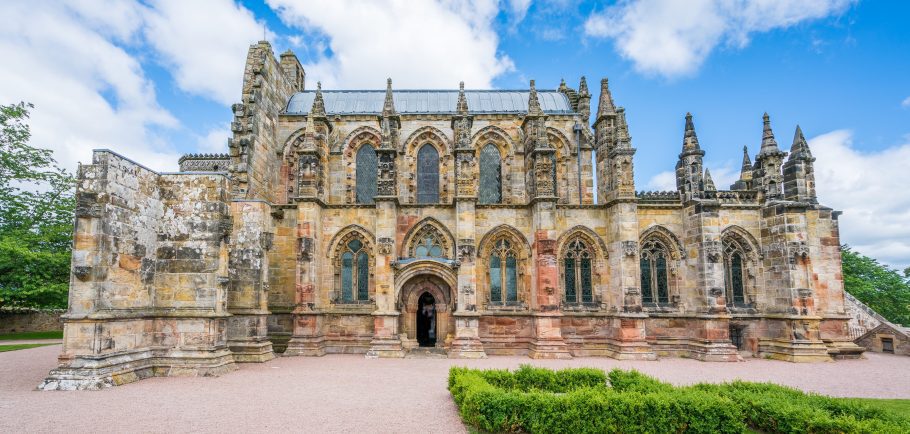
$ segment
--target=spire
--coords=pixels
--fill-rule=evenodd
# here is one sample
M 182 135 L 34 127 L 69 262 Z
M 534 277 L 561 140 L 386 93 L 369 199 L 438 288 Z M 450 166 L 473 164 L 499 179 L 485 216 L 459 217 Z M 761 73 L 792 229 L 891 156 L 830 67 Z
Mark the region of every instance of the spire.
M 321 82 L 317 82 L 317 87 L 316 92 L 311 110 L 311 114 L 314 116 L 325 117 L 326 114 L 323 96 L 321 88 Z
M 616 129 L 616 142 L 615 149 L 627 149 L 631 148 L 631 137 L 629 136 L 628 125 L 626 121 L 625 110 L 622 106 L 616 110 L 618 119 Z
M 712 178 L 708 169 L 706 167 L 704 174 L 704 190 L 707 191 L 717 191 L 717 189 Z
M 781 153 L 771 128 L 769 115 L 764 112 L 763 119 L 763 136 L 759 156 L 770 154 Z
M 468 105 L 465 94 L 464 89 L 464 82 L 462 81 L 459 86 L 459 92 L 457 104 L 457 113 L 460 115 L 468 115 Z
M 598 107 L 597 118 L 600 119 L 601 117 L 615 114 L 616 112 L 611 93 L 609 89 L 608 80 L 606 77 L 601 80 L 601 90 Z
M 531 79 L 530 82 L 530 89 L 528 107 L 528 115 L 533 116 L 543 116 L 544 114 L 539 103 L 537 91 L 535 85 L 535 80 Z
M 793 141 L 790 152 L 790 158 L 792 159 L 796 158 L 809 159 L 813 158 L 807 142 L 799 125 L 797 125 Z
M 749 156 L 747 146 L 743 146 L 743 158 L 742 162 L 740 180 L 743 181 L 747 181 L 752 179 L 752 163 Z
M 588 87 L 585 76 L 582 76 L 580 80 L 579 89 L 578 88 L 578 93 L 580 97 L 589 97 L 590 95 L 590 91 L 589 93 Z
M 388 77 L 387 81 L 387 85 L 384 102 L 382 116 L 392 116 L 397 115 L 394 105 L 393 95 L 392 88 L 392 79 Z
M 695 131 L 691 113 L 687 113 L 685 119 L 685 128 L 683 146 L 683 152 L 700 150 L 698 140 Z

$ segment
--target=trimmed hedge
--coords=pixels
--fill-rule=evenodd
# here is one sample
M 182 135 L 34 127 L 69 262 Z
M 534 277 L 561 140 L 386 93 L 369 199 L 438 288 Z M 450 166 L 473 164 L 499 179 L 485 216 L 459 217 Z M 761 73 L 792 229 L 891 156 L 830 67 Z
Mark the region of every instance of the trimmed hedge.
M 449 389 L 464 421 L 484 431 L 497 432 L 532 432 L 715 433 L 741 433 L 750 428 L 768 432 L 839 433 L 852 432 L 910 432 L 910 419 L 857 402 L 804 393 L 794 389 L 770 384 L 739 382 L 676 387 L 634 371 L 611 370 L 607 375 L 601 370 L 585 368 L 555 371 L 523 365 L 517 371 L 497 370 L 478 370 L 452 367 L 449 376 Z

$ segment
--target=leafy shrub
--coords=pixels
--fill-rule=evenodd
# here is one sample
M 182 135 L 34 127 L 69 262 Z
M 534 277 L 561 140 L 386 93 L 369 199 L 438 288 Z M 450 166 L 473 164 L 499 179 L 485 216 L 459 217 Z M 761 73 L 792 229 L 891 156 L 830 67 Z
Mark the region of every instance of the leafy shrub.
M 634 371 L 614 370 L 607 374 L 595 369 L 569 369 L 557 371 L 523 365 L 517 370 L 476 370 L 454 367 L 450 370 L 449 389 L 464 421 L 486 432 L 538 432 L 709 433 L 745 433 L 748 427 L 766 432 L 842 433 L 849 432 L 887 433 L 910 432 L 910 419 L 854 401 L 804 393 L 798 390 L 773 384 L 740 382 L 676 387 Z

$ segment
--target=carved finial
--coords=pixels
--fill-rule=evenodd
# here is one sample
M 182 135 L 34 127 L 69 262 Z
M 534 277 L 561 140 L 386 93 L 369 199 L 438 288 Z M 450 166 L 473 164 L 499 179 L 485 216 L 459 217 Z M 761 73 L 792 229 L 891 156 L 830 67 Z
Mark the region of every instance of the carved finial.
M 601 80 L 601 91 L 599 99 L 599 103 L 597 117 L 599 119 L 603 116 L 614 115 L 616 112 L 611 93 L 609 89 L 608 80 L 606 77 Z
M 704 175 L 704 190 L 707 191 L 717 191 L 717 189 L 711 176 L 709 171 L 706 167 Z
M 807 142 L 799 125 L 797 124 L 791 149 L 790 159 L 798 158 L 803 159 L 811 159 L 813 158 Z
M 631 148 L 631 138 L 629 134 L 624 107 L 620 107 L 616 109 L 617 116 L 616 133 L 616 140 L 615 149 Z
M 458 114 L 463 115 L 468 115 L 468 105 L 466 97 L 464 90 L 464 82 L 462 81 L 459 85 L 459 92 L 457 104 L 457 108 L 456 110 Z
M 393 95 L 392 88 L 392 79 L 388 77 L 385 97 L 382 116 L 396 115 L 396 111 L 394 105 Z
M 759 151 L 759 157 L 767 154 L 775 154 L 781 152 L 775 139 L 772 129 L 771 130 L 770 118 L 767 112 L 763 114 L 763 134 L 760 152 Z
M 321 88 L 321 82 L 317 82 L 317 87 L 315 96 L 311 111 L 311 115 L 324 117 L 326 113 L 325 108 L 323 96 Z
M 560 84 L 558 90 L 561 92 L 566 92 L 567 90 L 567 86 L 565 81 L 564 78 L 561 78 Z
M 539 103 L 538 96 L 535 84 L 535 80 L 531 79 L 530 82 L 530 90 L 528 106 L 528 115 L 533 116 L 541 116 L 544 114 Z
M 697 136 L 695 131 L 693 119 L 692 114 L 687 112 L 685 119 L 685 128 L 683 146 L 683 152 L 695 150 L 699 150 L 700 148 Z
M 583 97 L 590 96 L 590 94 L 586 80 L 585 76 L 582 76 L 580 80 L 579 88 L 578 92 L 579 96 Z
M 747 146 L 743 146 L 743 158 L 742 162 L 740 180 L 747 181 L 752 179 L 752 163 L 750 159 Z

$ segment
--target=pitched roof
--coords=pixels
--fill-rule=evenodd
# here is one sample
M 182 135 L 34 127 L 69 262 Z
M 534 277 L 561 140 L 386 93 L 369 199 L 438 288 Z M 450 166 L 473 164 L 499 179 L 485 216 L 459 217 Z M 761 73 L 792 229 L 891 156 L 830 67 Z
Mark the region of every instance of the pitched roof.
M 396 111 L 401 114 L 455 114 L 459 90 L 393 90 L 393 98 Z M 385 90 L 322 90 L 326 113 L 330 115 L 381 114 L 385 95 Z M 470 114 L 490 113 L 517 114 L 525 114 L 528 110 L 529 91 L 521 90 L 464 90 Z M 573 114 L 574 110 L 565 94 L 555 90 L 537 90 L 541 107 L 546 114 Z M 314 90 L 295 93 L 287 103 L 286 114 L 306 115 L 310 110 L 315 97 Z

